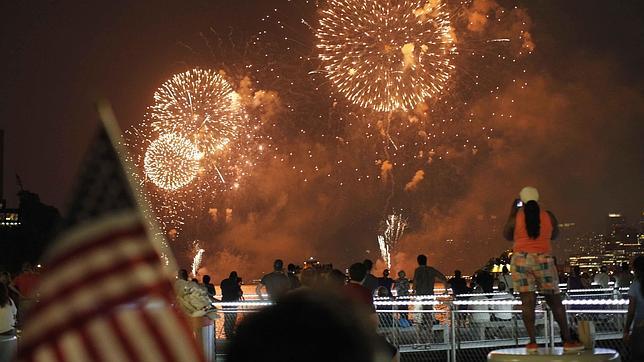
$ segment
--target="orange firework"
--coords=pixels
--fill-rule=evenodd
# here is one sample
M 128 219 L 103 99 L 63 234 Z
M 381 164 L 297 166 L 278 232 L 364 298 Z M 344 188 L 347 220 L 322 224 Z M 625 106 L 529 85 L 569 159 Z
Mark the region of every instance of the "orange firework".
M 400 110 L 411 111 L 417 104 L 437 95 L 445 88 L 454 68 L 452 57 L 457 51 L 447 8 L 440 0 L 431 1 L 419 0 L 385 0 L 375 1 L 353 0 L 330 0 L 322 13 L 316 33 L 318 41 L 319 57 L 323 63 L 326 74 L 336 89 L 351 102 L 364 108 L 385 112 Z

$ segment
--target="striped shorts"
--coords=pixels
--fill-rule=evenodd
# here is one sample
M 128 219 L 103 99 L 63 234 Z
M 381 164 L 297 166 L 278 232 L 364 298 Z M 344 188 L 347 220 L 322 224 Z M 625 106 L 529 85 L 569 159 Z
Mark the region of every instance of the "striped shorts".
M 538 291 L 544 294 L 560 294 L 558 274 L 553 258 L 550 254 L 544 253 L 537 253 L 515 252 L 512 257 L 511 264 L 511 274 L 514 290 L 520 292 L 531 292 Z

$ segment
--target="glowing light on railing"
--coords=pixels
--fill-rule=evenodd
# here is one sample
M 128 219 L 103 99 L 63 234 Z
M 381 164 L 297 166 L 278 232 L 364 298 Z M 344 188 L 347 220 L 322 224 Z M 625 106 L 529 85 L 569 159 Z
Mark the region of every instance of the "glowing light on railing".
M 451 297 L 451 295 L 447 294 L 439 294 L 437 295 L 426 295 L 414 296 L 416 295 L 404 296 L 396 297 L 396 300 L 434 300 L 438 298 L 442 298 Z M 387 300 L 392 300 L 388 297 L 373 297 L 374 301 L 382 300 L 386 301 Z
M 588 289 L 573 289 L 567 290 L 567 292 L 572 293 L 591 292 L 611 292 L 615 289 L 613 288 L 590 288 Z
M 249 299 L 253 300 L 254 299 L 258 299 L 260 295 L 256 294 L 244 294 L 244 298 L 248 300 Z M 217 299 L 222 299 L 222 295 L 215 295 L 214 298 Z M 264 298 L 268 298 L 268 294 L 263 293 L 262 296 Z
M 467 297 L 486 296 L 506 296 L 506 297 L 510 295 L 509 293 L 497 292 L 493 293 L 475 293 L 459 294 L 455 296 L 458 297 Z
M 244 307 L 249 307 L 268 306 L 273 305 L 273 302 L 269 301 L 253 301 L 249 302 L 243 301 L 245 302 L 216 302 L 212 303 L 213 305 L 218 306 Z
M 488 299 L 484 300 L 458 300 L 450 301 L 428 300 L 374 300 L 375 307 L 382 306 L 396 306 L 400 305 L 411 306 L 420 306 L 425 305 L 430 306 L 443 305 L 447 306 L 452 305 L 477 305 L 481 306 L 490 305 L 521 305 L 521 301 L 516 299 L 509 299 L 501 300 Z M 625 299 L 588 299 L 584 300 L 562 300 L 563 305 L 600 305 L 627 306 L 629 301 Z M 273 305 L 273 301 L 241 301 L 239 302 L 214 302 L 213 305 L 219 307 L 261 307 Z M 592 312 L 601 313 L 609 313 L 612 311 L 606 310 L 591 310 Z M 582 313 L 581 311 L 573 310 L 567 310 L 568 313 Z
M 627 309 L 611 310 L 594 310 L 590 309 L 592 310 L 566 310 L 566 313 L 572 313 L 570 314 L 577 313 L 600 314 L 609 314 L 613 313 L 618 314 L 623 314 L 627 313 Z
M 464 300 L 462 301 L 454 301 L 453 304 L 456 305 L 520 305 L 522 301 L 516 300 Z
M 446 304 L 440 301 L 432 301 L 428 300 L 426 301 L 375 301 L 374 304 L 375 306 L 390 305 L 415 305 L 413 306 L 420 305 L 442 305 Z M 413 311 L 416 312 L 418 311 Z
M 593 282 L 590 284 L 593 286 L 597 286 L 601 284 L 594 282 Z M 614 285 L 615 283 L 616 282 L 609 281 L 608 285 Z
M 589 299 L 583 300 L 564 300 L 561 302 L 565 305 L 628 305 L 629 301 L 625 299 Z

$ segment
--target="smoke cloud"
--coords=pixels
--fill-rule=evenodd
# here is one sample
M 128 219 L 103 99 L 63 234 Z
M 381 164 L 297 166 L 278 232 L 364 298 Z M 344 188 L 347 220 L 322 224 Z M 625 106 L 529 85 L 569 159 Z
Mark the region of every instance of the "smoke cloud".
M 471 6 L 467 9 L 466 15 L 468 22 L 467 29 L 473 32 L 481 32 L 485 30 L 488 24 L 489 20 L 490 13 L 494 12 L 500 9 L 500 7 L 496 1 L 492 0 L 474 0 Z
M 424 179 L 425 173 L 423 170 L 417 170 L 412 179 L 405 185 L 404 190 L 408 192 L 416 190 L 418 184 Z
M 384 160 L 386 161 L 383 161 L 380 168 L 380 172 L 381 180 L 386 183 L 390 178 L 392 174 L 393 166 L 393 164 L 388 160 Z
M 273 158 L 260 164 L 242 190 L 229 196 L 228 204 L 218 206 L 220 221 L 224 210 L 235 204 L 232 220 L 214 232 L 205 248 L 203 267 L 220 279 L 235 269 L 247 281 L 271 270 L 273 259 L 299 263 L 311 256 L 342 270 L 353 262 L 369 258 L 375 261 L 375 275 L 385 267 L 379 255 L 376 235 L 390 191 L 388 180 L 395 175 L 406 182 L 401 184 L 390 206 L 402 211 L 409 220 L 409 228 L 397 245 L 392 258 L 392 274 L 403 269 L 411 278 L 418 254 L 428 254 L 430 264 L 449 274 L 458 268 L 468 275 L 512 246 L 500 236 L 511 203 L 524 185 L 533 185 L 539 189 L 544 207 L 553 211 L 561 222 L 576 222 L 580 229 L 603 225 L 604 205 L 623 207 L 612 200 L 640 200 L 642 197 L 627 197 L 624 193 L 639 189 L 639 181 L 625 170 L 639 170 L 644 162 L 639 135 L 643 134 L 644 98 L 640 90 L 624 85 L 624 77 L 613 59 L 591 59 L 584 53 L 568 53 L 565 61 L 552 68 L 543 60 L 551 56 L 532 31 L 532 22 L 525 11 L 518 9 L 503 9 L 494 1 L 476 0 L 465 14 L 468 31 L 494 35 L 489 38 L 504 38 L 522 29 L 521 41 L 510 44 L 516 52 L 524 55 L 537 49 L 525 74 L 511 74 L 497 79 L 501 91 L 477 98 L 468 106 L 490 132 L 490 137 L 473 149 L 451 142 L 438 143 L 415 157 L 425 162 L 424 169 L 394 162 L 355 146 L 354 138 L 365 137 L 362 128 L 346 129 L 347 134 L 333 135 L 332 142 L 288 139 L 294 156 L 284 162 Z M 238 93 L 254 109 L 263 112 L 267 122 L 279 122 L 284 100 L 275 92 L 254 90 L 249 78 L 240 81 Z M 410 125 L 425 122 L 435 109 L 435 103 L 420 103 L 411 114 L 405 116 Z M 370 180 L 358 180 L 360 173 L 349 167 L 337 174 L 339 158 L 344 165 L 354 163 L 368 166 L 374 177 Z M 373 123 L 374 140 L 387 134 L 382 121 Z M 500 16 L 502 11 L 511 21 L 503 27 L 488 19 Z M 307 156 L 314 149 L 319 172 L 310 172 L 313 164 Z M 301 120 L 303 128 L 316 120 Z M 623 144 L 620 148 L 606 146 L 614 143 Z M 632 201 L 631 209 L 642 207 Z
M 542 205 L 555 213 L 560 222 L 575 222 L 581 230 L 590 229 L 592 225 L 601 225 L 606 209 L 598 209 L 594 205 L 611 205 L 610 198 L 634 187 L 633 180 L 615 175 L 616 169 L 615 161 L 628 162 L 636 169 L 637 137 L 631 136 L 624 149 L 609 151 L 603 146 L 623 136 L 622 132 L 633 127 L 637 118 L 644 116 L 644 96 L 633 89 L 619 86 L 614 75 L 604 71 L 611 66 L 605 61 L 588 61 L 580 56 L 565 80 L 542 74 L 532 76 L 523 84 L 508 88 L 501 96 L 503 100 L 497 107 L 489 108 L 494 102 L 484 99 L 476 104 L 477 111 L 512 115 L 507 117 L 493 117 L 488 124 L 496 129 L 496 137 L 489 142 L 490 152 L 477 156 L 478 164 L 468 171 L 469 182 L 466 190 L 446 209 L 433 208 L 424 212 L 420 222 L 408 232 L 400 243 L 400 250 L 410 256 L 423 251 L 430 256 L 430 261 L 447 273 L 459 268 L 468 273 L 481 266 L 491 257 L 496 257 L 511 246 L 500 234 L 513 200 L 524 185 L 535 185 L 540 191 Z M 480 227 L 481 231 L 497 230 L 488 240 L 475 239 L 470 236 Z M 484 249 L 487 253 L 470 253 L 471 248 Z M 596 78 L 587 80 L 584 74 L 602 74 Z M 593 193 L 603 185 L 606 191 L 602 194 Z M 612 123 L 614 119 L 628 120 L 622 123 Z M 592 100 L 604 99 L 601 105 Z M 477 244 L 463 242 L 468 238 Z M 407 268 L 413 262 L 402 263 Z
M 0 121 L 6 133 L 5 194 L 9 206 L 16 205 L 14 174 L 19 173 L 29 189 L 39 193 L 44 202 L 62 206 L 89 136 L 95 131 L 94 94 L 102 94 L 114 104 L 123 129 L 140 122 L 155 89 L 169 75 L 196 65 L 216 69 L 225 68 L 245 107 L 272 129 L 270 143 L 280 146 L 279 152 L 267 153 L 238 188 L 212 196 L 217 200 L 203 207 L 203 220 L 181 219 L 167 234 L 183 268 L 189 268 L 193 255 L 188 244 L 200 239 L 205 250 L 202 266 L 218 282 L 235 269 L 247 282 L 270 270 L 275 257 L 299 264 L 310 255 L 341 269 L 363 258 L 378 259 L 377 232 L 384 214 L 394 208 L 409 217 L 409 227 L 393 254 L 393 273 L 402 269 L 412 276 L 417 253 L 428 254 L 430 263 L 447 274 L 457 268 L 468 274 L 510 246 L 499 234 L 512 201 L 523 186 L 532 184 L 540 190 L 542 204 L 564 222 L 575 222 L 578 231 L 603 231 L 608 211 L 624 212 L 634 224 L 642 213 L 644 166 L 644 99 L 642 63 L 641 1 L 596 9 L 583 1 L 520 1 L 523 8 L 502 8 L 506 1 L 472 0 L 466 9 L 450 18 L 459 55 L 475 52 L 481 67 L 462 69 L 458 61 L 439 101 L 448 95 L 449 105 L 429 99 L 390 135 L 398 142 L 397 131 L 435 121 L 437 127 L 427 127 L 415 138 L 431 140 L 421 154 L 402 146 L 398 152 L 413 163 L 394 162 L 384 165 L 385 174 L 396 173 L 396 194 L 385 213 L 391 183 L 379 180 L 385 159 L 377 122 L 383 116 L 369 115 L 371 129 L 365 131 L 355 108 L 349 110 L 341 94 L 327 92 L 331 86 L 315 56 L 314 35 L 301 23 L 302 9 L 316 6 L 293 6 L 293 2 L 267 0 L 252 2 L 241 1 L 217 2 L 126 2 L 104 2 L 101 12 L 69 2 L 4 2 L 11 7 L 3 40 L 5 79 L 0 84 L 3 96 Z M 472 119 L 490 140 L 466 136 L 479 147 L 463 149 L 464 140 L 441 137 L 441 130 L 467 122 L 471 110 Z M 495 49 L 507 49 L 518 64 L 518 71 L 500 68 Z M 198 50 L 199 34 L 211 28 L 224 39 L 208 39 L 208 49 Z M 426 173 L 413 192 L 404 192 L 404 187 L 420 168 Z M 82 27 L 89 18 L 96 24 L 111 24 L 109 33 L 98 27 Z M 284 44 L 307 54 L 300 60 L 293 51 L 279 52 Z M 35 13 L 42 14 L 37 27 L 24 28 Z M 435 1 L 425 1 L 420 16 L 428 16 Z M 304 31 L 297 34 L 288 33 L 289 21 Z M 470 82 L 456 92 L 451 85 L 464 79 Z M 479 89 L 498 86 L 500 90 L 489 96 Z M 268 31 L 254 46 L 254 35 Z M 191 43 L 188 53 L 177 42 Z M 96 47 L 90 38 L 111 46 Z M 404 42 L 391 48 L 399 55 Z M 81 67 L 68 59 L 84 59 Z M 217 209 L 216 219 L 206 211 Z M 468 109 L 451 111 L 450 106 Z

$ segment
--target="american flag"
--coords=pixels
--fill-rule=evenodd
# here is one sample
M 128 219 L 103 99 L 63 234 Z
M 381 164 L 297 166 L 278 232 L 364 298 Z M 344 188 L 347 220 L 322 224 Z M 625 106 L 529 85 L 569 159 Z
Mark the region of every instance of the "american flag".
M 44 268 L 39 289 L 39 302 L 29 311 L 19 344 L 19 359 L 25 361 L 202 361 L 203 357 L 182 315 L 169 305 L 175 300 L 171 283 L 163 269 L 159 255 L 147 233 L 136 200 L 110 136 L 103 124 L 88 150 L 74 192 L 64 229 L 43 260 Z

